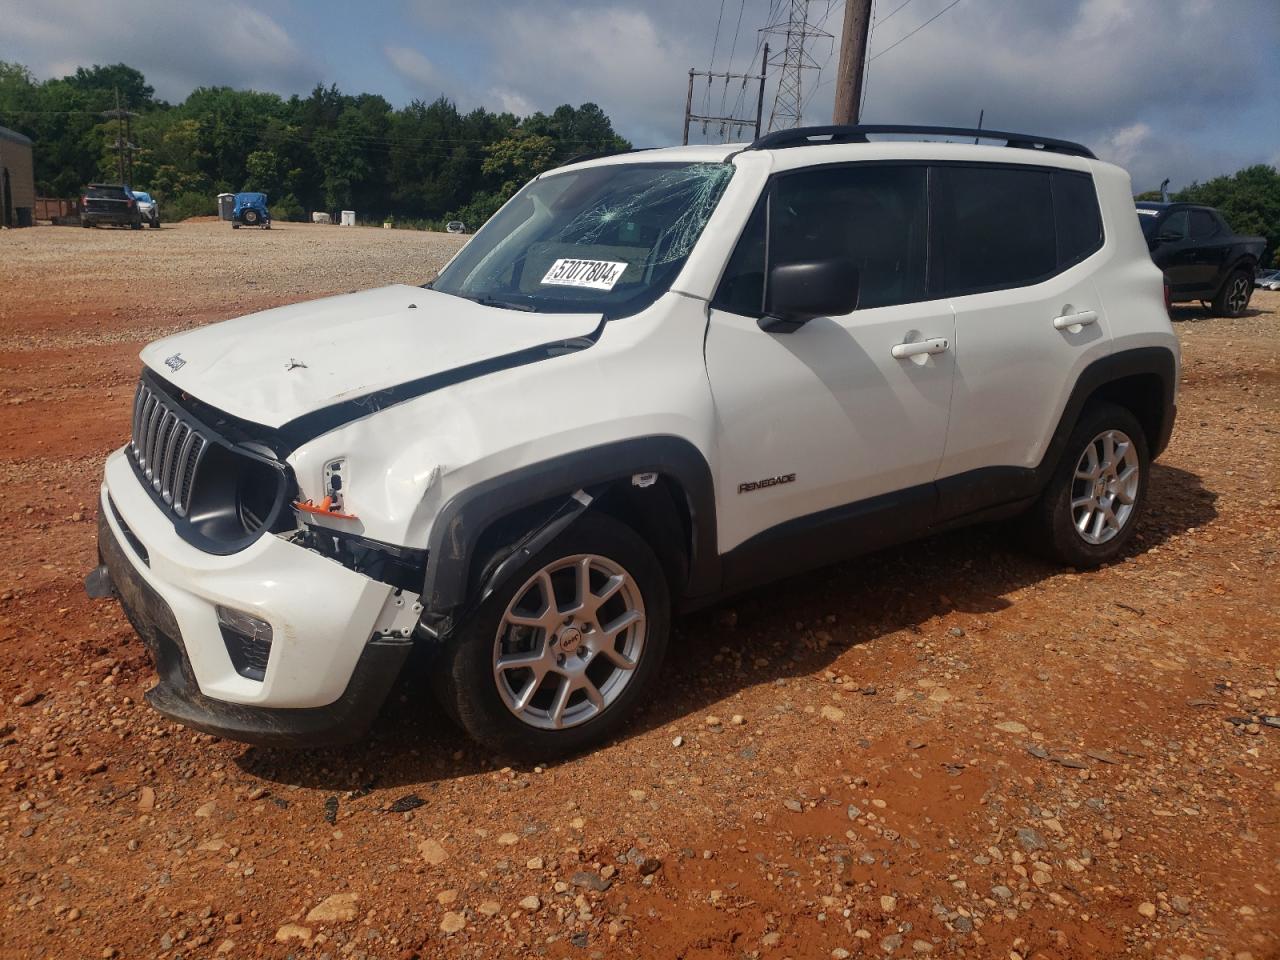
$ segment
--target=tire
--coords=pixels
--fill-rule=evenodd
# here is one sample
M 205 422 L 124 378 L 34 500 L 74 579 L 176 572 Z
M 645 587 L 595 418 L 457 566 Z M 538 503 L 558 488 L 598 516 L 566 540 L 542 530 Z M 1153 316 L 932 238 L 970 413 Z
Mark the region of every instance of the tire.
M 584 515 L 514 573 L 457 628 L 435 666 L 432 681 L 441 704 L 474 740 L 501 753 L 543 760 L 576 752 L 614 735 L 646 696 L 659 670 L 668 643 L 671 601 L 666 577 L 653 551 L 633 529 L 605 515 Z M 594 599 L 611 583 L 615 588 L 607 598 L 575 617 L 572 598 L 581 596 L 579 576 L 585 568 Z M 612 656 L 599 652 L 603 629 L 638 615 L 639 619 L 616 631 L 608 645 Z M 499 667 L 499 657 L 510 658 L 542 655 L 536 668 Z M 558 602 L 548 603 L 545 584 L 550 584 Z M 510 617 L 525 617 L 525 624 L 510 624 Z M 547 621 L 550 627 L 533 626 L 532 619 Z M 583 687 L 573 686 L 587 680 L 595 698 Z M 522 695 L 528 701 L 523 709 L 514 704 Z M 634 664 L 624 670 L 619 661 Z
M 1230 274 L 1212 301 L 1212 312 L 1217 316 L 1234 318 L 1242 316 L 1248 308 L 1254 290 L 1252 278 L 1246 270 L 1236 270 Z
M 240 228 L 240 224 L 236 222 L 232 222 L 232 229 L 238 229 Z
M 1144 511 L 1150 471 L 1149 443 L 1138 420 L 1128 409 L 1112 403 L 1097 403 L 1086 407 L 1071 434 L 1059 462 L 1047 486 L 1027 518 L 1032 547 L 1050 559 L 1081 569 L 1095 568 L 1120 556 L 1132 538 Z M 1108 436 L 1117 454 L 1107 460 Z M 1129 477 L 1128 470 L 1136 465 L 1137 477 Z
M 259 220 L 259 216 L 256 211 L 250 209 L 243 212 L 242 217 L 243 221 L 246 225 L 253 226 L 258 224 Z
M 160 226 L 160 222 L 158 218 L 150 220 L 150 227 L 153 229 L 158 229 Z
M 90 229 L 94 226 L 92 223 L 86 220 L 82 220 L 82 227 L 86 229 Z
M 141 230 L 142 226 L 141 219 L 136 221 L 132 221 L 129 225 L 131 230 Z

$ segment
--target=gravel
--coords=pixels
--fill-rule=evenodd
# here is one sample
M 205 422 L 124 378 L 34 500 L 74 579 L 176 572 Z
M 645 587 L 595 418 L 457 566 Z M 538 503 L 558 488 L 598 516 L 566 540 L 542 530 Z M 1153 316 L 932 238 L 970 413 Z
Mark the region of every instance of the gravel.
M 1174 443 L 1151 475 L 1152 502 L 1133 549 L 1116 564 L 1089 574 L 1049 567 L 1017 550 L 1004 527 L 957 532 L 747 594 L 727 606 L 679 618 L 657 695 L 614 743 L 564 762 L 517 767 L 469 744 L 423 694 L 426 677 L 407 675 L 369 741 L 342 750 L 292 753 L 223 742 L 164 722 L 144 704 L 154 671 L 116 603 L 86 599 L 80 581 L 95 561 L 94 518 L 102 458 L 123 441 L 142 338 L 294 299 L 398 280 L 421 282 L 459 241 L 409 232 L 282 225 L 268 234 L 197 224 L 142 233 L 45 229 L 6 232 L 0 267 L 0 404 L 0 479 L 8 492 L 0 539 L 0 956 L 325 956 L 340 958 L 584 956 L 843 956 L 1264 957 L 1280 955 L 1275 851 L 1280 850 L 1280 732 L 1263 720 L 1280 714 L 1280 570 L 1280 294 L 1258 295 L 1252 315 L 1232 322 L 1178 310 L 1185 365 Z

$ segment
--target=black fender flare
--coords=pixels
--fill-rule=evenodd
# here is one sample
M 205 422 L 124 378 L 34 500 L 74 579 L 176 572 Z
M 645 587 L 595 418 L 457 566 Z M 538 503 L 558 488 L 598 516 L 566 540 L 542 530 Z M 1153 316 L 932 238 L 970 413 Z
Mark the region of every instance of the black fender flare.
M 1070 395 L 1039 469 L 1046 481 L 1057 465 L 1067 442 L 1088 400 L 1107 384 L 1138 375 L 1154 375 L 1161 381 L 1161 426 L 1157 435 L 1148 438 L 1152 460 L 1158 457 L 1168 446 L 1176 414 L 1175 400 L 1177 381 L 1177 360 L 1172 350 L 1162 345 L 1125 349 L 1093 361 L 1081 373 Z
M 629 439 L 587 448 L 513 470 L 470 487 L 451 498 L 438 513 L 429 535 L 423 601 L 425 609 L 439 620 L 469 601 L 479 586 L 472 575 L 476 548 L 483 533 L 495 522 L 519 510 L 561 496 L 571 498 L 577 490 L 590 490 L 637 474 L 656 473 L 677 482 L 685 494 L 691 525 L 689 575 L 685 595 L 711 594 L 719 588 L 720 572 L 716 533 L 715 489 L 711 469 L 702 453 L 689 441 L 676 436 L 660 435 Z
M 1176 415 L 1175 398 L 1177 363 L 1173 351 L 1166 347 L 1151 346 L 1126 349 L 1095 360 L 1081 371 L 1064 405 L 1053 433 L 1041 459 L 1035 467 L 991 466 L 937 480 L 938 508 L 933 523 L 936 528 L 942 529 L 987 510 L 1013 504 L 1028 504 L 1041 495 L 1059 464 L 1071 435 L 1087 403 L 1110 385 L 1134 376 L 1153 375 L 1160 380 L 1159 432 L 1147 438 L 1152 458 L 1159 456 L 1168 445 Z

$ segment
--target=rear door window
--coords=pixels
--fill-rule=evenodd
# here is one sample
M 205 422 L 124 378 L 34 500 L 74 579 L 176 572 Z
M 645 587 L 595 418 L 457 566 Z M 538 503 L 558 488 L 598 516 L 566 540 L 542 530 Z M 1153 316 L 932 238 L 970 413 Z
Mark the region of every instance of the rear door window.
M 1159 225 L 1158 238 L 1167 242 L 1178 241 L 1187 238 L 1189 229 L 1189 211 L 1185 209 L 1179 209 L 1169 214 Z
M 1217 220 L 1210 212 L 1203 210 L 1191 210 L 1190 215 L 1190 235 L 1192 240 L 1204 240 L 1214 237 L 1219 231 L 1219 225 Z
M 959 295 L 1030 284 L 1051 276 L 1057 269 L 1057 241 L 1055 232 L 1050 170 L 1009 167 L 943 166 L 935 167 L 934 210 L 936 224 L 935 245 L 937 256 L 933 281 L 942 294 Z

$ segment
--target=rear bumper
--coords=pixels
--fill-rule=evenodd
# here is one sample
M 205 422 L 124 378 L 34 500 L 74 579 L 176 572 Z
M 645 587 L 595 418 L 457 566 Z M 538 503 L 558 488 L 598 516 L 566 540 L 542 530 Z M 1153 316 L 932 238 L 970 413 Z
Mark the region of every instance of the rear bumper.
M 82 222 L 97 224 L 103 224 L 126 225 L 141 221 L 141 215 L 135 211 L 92 211 L 86 210 L 81 213 Z
M 114 530 L 105 508 L 98 516 L 99 558 L 128 618 L 149 651 L 158 672 L 158 684 L 144 695 L 150 706 L 168 718 L 203 732 L 253 744 L 316 747 L 352 742 L 363 736 L 380 710 L 410 650 L 412 640 L 374 640 L 365 646 L 343 694 L 330 705 L 313 708 L 276 708 L 248 706 L 210 698 L 200 692 L 173 611 L 157 591 L 148 584 Z

